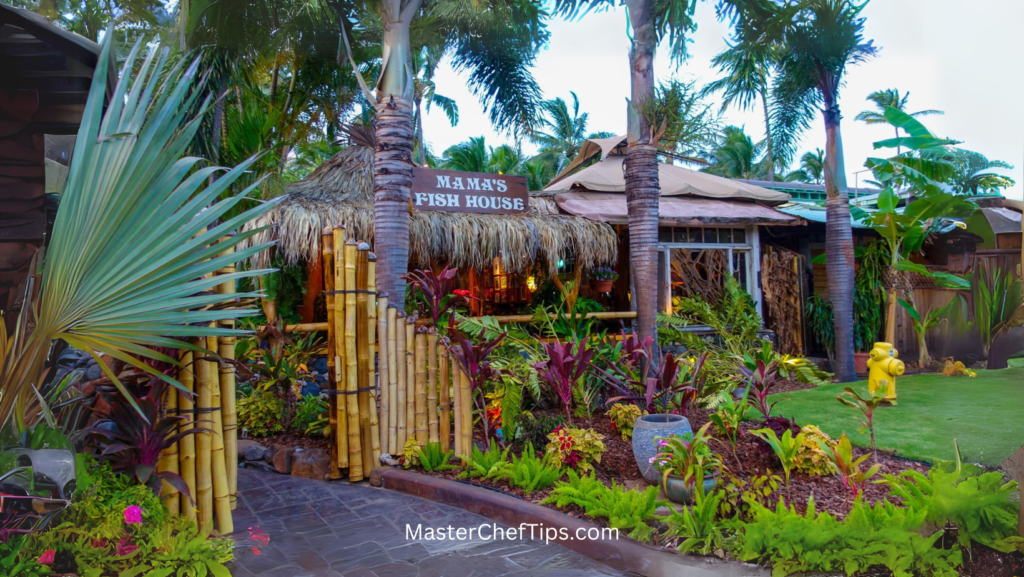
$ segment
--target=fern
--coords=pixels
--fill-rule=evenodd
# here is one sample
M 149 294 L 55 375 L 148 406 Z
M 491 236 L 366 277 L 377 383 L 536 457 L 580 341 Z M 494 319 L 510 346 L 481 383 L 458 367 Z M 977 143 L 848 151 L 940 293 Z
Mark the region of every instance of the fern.
M 528 495 L 536 490 L 543 489 L 550 486 L 562 476 L 562 469 L 551 464 L 551 458 L 547 455 L 542 459 L 537 458 L 532 444 L 527 444 L 521 457 L 512 456 L 512 461 L 501 464 L 490 471 L 484 477 L 488 479 L 507 480 L 513 487 L 522 488 Z
M 719 518 L 719 512 L 720 506 L 726 495 L 723 491 L 717 490 L 709 494 L 705 495 L 703 490 L 697 490 L 694 495 L 694 503 L 691 508 L 683 507 L 681 511 L 677 511 L 673 508 L 669 516 L 664 518 L 669 528 L 669 532 L 682 540 L 677 549 L 685 553 L 695 552 L 705 555 L 715 553 L 721 556 L 725 539 L 723 524 Z
M 593 518 L 606 518 L 612 528 L 628 532 L 629 537 L 643 541 L 648 541 L 655 530 L 646 522 L 654 517 L 655 510 L 662 502 L 657 499 L 658 488 L 654 486 L 649 487 L 643 492 L 628 490 L 614 483 L 610 488 L 596 479 L 594 474 L 580 476 L 574 470 L 568 470 L 568 482 L 559 482 L 542 504 L 553 504 L 561 509 L 572 504 L 582 508 L 587 516 Z
M 420 465 L 424 470 L 429 472 L 456 469 L 457 467 L 449 463 L 455 452 L 450 450 L 446 452 L 442 451 L 441 447 L 439 443 L 428 443 L 419 449 L 419 457 Z
M 460 455 L 467 463 L 467 467 L 465 471 L 458 476 L 464 478 L 486 477 L 497 467 L 507 462 L 509 447 L 503 451 L 494 443 L 487 452 L 483 452 L 474 444 L 471 455 L 467 456 Z

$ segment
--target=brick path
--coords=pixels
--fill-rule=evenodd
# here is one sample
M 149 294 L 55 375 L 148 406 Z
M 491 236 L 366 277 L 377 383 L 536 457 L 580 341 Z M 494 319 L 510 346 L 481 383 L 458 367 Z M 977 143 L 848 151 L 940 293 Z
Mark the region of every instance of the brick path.
M 493 523 L 484 517 L 403 494 L 370 487 L 339 482 L 321 482 L 270 473 L 240 469 L 238 479 L 240 497 L 233 521 L 238 532 L 236 556 L 230 567 L 235 577 L 400 577 L 581 576 L 618 575 L 622 573 L 558 545 L 530 539 L 444 541 L 406 539 L 406 523 L 428 527 L 456 527 L 473 528 Z M 246 527 L 258 527 L 270 535 L 270 543 L 257 555 L 248 547 L 254 543 L 246 536 Z

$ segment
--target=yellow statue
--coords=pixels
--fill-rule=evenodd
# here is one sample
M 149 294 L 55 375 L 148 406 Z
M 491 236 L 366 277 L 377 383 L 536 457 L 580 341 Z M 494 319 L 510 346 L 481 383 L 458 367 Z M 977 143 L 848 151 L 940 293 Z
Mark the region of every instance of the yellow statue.
M 870 393 L 874 394 L 876 390 L 881 387 L 885 389 L 885 399 L 891 401 L 896 400 L 896 377 L 903 374 L 905 369 L 904 363 L 897 359 L 898 353 L 890 343 L 876 342 L 873 349 L 869 353 L 869 358 L 867 365 L 869 369 L 868 382 L 868 389 Z

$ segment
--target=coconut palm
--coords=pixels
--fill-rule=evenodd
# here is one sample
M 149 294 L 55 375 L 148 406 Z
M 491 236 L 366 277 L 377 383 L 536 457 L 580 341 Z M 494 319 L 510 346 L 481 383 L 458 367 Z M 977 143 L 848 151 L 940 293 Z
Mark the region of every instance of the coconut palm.
M 573 104 L 571 112 L 566 101 L 559 97 L 541 103 L 541 115 L 537 126 L 530 136 L 532 141 L 539 146 L 539 154 L 550 158 L 555 166 L 556 172 L 576 157 L 583 142 L 588 138 L 587 133 L 588 113 L 580 113 L 580 102 L 575 92 L 570 92 Z
M 747 135 L 742 127 L 728 126 L 724 128 L 718 144 L 712 153 L 715 163 L 703 171 L 729 178 L 746 179 L 757 179 L 762 177 L 767 164 L 759 166 L 757 159 L 761 152 L 760 147 L 752 141 L 751 137 Z
M 445 151 L 441 160 L 440 167 L 445 169 L 472 172 L 519 175 L 522 170 L 523 159 L 521 153 L 518 149 L 508 145 L 501 145 L 497 147 L 488 147 L 483 136 L 471 138 L 467 141 L 451 146 Z
M 821 185 L 823 181 L 824 173 L 825 154 L 822 149 L 818 148 L 813 152 L 807 152 L 803 154 L 800 160 L 800 168 L 787 174 L 785 180 L 789 182 L 797 182 L 810 184 Z
M 889 124 L 885 117 L 885 111 L 889 108 L 894 108 L 913 117 L 936 115 L 943 115 L 943 111 L 929 109 L 911 113 L 906 110 L 909 97 L 909 91 L 902 96 L 897 88 L 874 91 L 866 97 L 867 101 L 871 102 L 876 106 L 876 110 L 866 110 L 859 113 L 855 116 L 855 120 L 862 121 L 870 125 Z M 900 136 L 899 128 L 895 128 L 896 137 Z M 897 147 L 897 155 L 902 151 Z
M 999 160 L 989 160 L 983 155 L 976 152 L 960 149 L 953 149 L 951 162 L 956 169 L 948 181 L 954 192 L 961 194 L 976 194 L 987 193 L 1014 186 L 1015 181 L 1011 178 L 992 172 L 1001 169 L 1006 170 L 1013 169 L 1012 165 Z
M 452 99 L 436 92 L 436 85 L 433 78 L 440 60 L 440 56 L 436 46 L 424 46 L 414 55 L 415 83 L 415 89 L 416 147 L 419 165 L 427 165 L 422 118 L 424 100 L 426 103 L 425 108 L 428 113 L 432 106 L 436 106 L 444 112 L 453 128 L 458 124 L 459 114 L 457 103 Z
M 761 5 L 769 7 L 766 12 L 756 13 L 747 6 L 738 11 L 744 40 L 775 43 L 780 51 L 773 95 L 780 109 L 789 113 L 807 111 L 812 106 L 820 110 L 824 120 L 826 137 L 824 175 L 826 194 L 826 249 L 830 296 L 834 311 L 837 366 L 836 374 L 841 383 L 856 379 L 853 360 L 854 344 L 853 298 L 855 265 L 849 205 L 840 129 L 839 91 L 847 67 L 867 60 L 878 52 L 871 41 L 864 39 L 864 18 L 860 15 L 865 3 L 858 4 L 850 0 L 802 0 L 796 3 Z M 791 126 L 808 122 L 809 116 L 796 114 L 787 119 Z
M 532 126 L 541 93 L 529 70 L 537 51 L 545 44 L 548 36 L 544 23 L 547 15 L 540 0 L 495 0 L 470 5 L 456 0 L 383 0 L 378 4 L 368 4 L 360 11 L 355 25 L 347 26 L 342 39 L 346 43 L 349 59 L 367 100 L 376 107 L 374 172 L 375 252 L 377 256 L 377 286 L 390 294 L 397 307 L 403 307 L 409 250 L 409 209 L 414 132 L 415 76 L 410 63 L 416 47 L 432 46 L 438 59 L 450 56 L 454 69 L 469 72 L 469 87 L 481 100 L 494 126 L 520 136 Z M 382 50 L 378 77 L 372 92 L 358 71 L 348 39 L 352 33 L 363 39 L 377 36 Z

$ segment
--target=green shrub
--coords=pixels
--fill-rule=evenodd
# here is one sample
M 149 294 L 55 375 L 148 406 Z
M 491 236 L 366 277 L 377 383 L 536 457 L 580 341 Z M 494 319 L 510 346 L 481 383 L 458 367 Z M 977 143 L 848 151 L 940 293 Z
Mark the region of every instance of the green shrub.
M 610 527 L 627 532 L 629 537 L 643 541 L 649 540 L 654 529 L 646 523 L 653 518 L 655 510 L 661 502 L 657 500 L 658 488 L 654 486 L 647 487 L 645 491 L 628 490 L 614 483 L 610 488 L 594 478 L 594 474 L 580 476 L 574 471 L 568 470 L 568 481 L 559 482 L 542 504 L 552 504 L 561 508 L 571 504 L 581 507 L 589 518 L 607 518 Z
M 822 444 L 831 449 L 834 453 L 837 449 L 837 443 L 817 427 L 812 425 L 808 425 L 801 428 L 801 433 L 803 437 L 803 441 L 797 452 L 794 461 L 795 470 L 811 476 L 823 476 L 832 474 L 833 469 L 828 456 L 821 448 Z
M 466 470 L 458 476 L 461 478 L 466 478 L 485 477 L 502 464 L 508 462 L 508 457 L 509 447 L 502 451 L 497 444 L 493 444 L 487 452 L 483 452 L 474 444 L 471 454 L 467 456 L 461 456 L 467 463 Z
M 633 428 L 637 419 L 647 413 L 634 404 L 618 403 L 608 410 L 607 415 L 611 421 L 614 427 L 621 435 L 623 440 L 629 440 L 632 438 Z
M 811 496 L 805 515 L 798 514 L 792 506 L 787 507 L 781 499 L 773 510 L 754 504 L 753 521 L 738 524 L 733 553 L 741 560 L 773 564 L 773 577 L 780 577 L 801 571 L 843 571 L 849 576 L 876 565 L 884 566 L 893 572 L 894 577 L 911 577 L 915 575 L 927 575 L 931 577 L 955 577 L 962 560 L 960 549 L 944 550 L 934 546 L 943 533 L 939 531 L 925 538 L 917 532 L 924 522 L 925 513 L 895 506 L 887 502 L 876 504 L 872 507 L 864 506 L 858 496 L 847 519 L 839 520 L 827 513 L 817 514 Z
M 250 393 L 239 397 L 237 403 L 237 410 L 239 426 L 247 431 L 248 436 L 255 437 L 263 437 L 284 432 L 283 416 L 285 407 L 284 402 L 276 392 L 269 387 L 261 385 L 253 388 Z
M 536 490 L 543 489 L 550 486 L 562 476 L 562 469 L 553 463 L 550 455 L 545 455 L 543 459 L 537 458 L 532 445 L 528 444 L 519 458 L 513 455 L 512 461 L 501 464 L 486 475 L 488 479 L 506 480 L 514 487 L 521 488 L 528 494 Z
M 457 467 L 450 464 L 450 460 L 455 452 L 451 450 L 443 452 L 439 443 L 433 442 L 422 446 L 419 450 L 419 457 L 420 465 L 424 470 L 429 472 L 456 469 Z
M 328 436 L 330 427 L 328 412 L 329 406 L 326 398 L 319 396 L 308 396 L 302 398 L 296 405 L 295 414 L 291 422 L 293 430 L 306 435 L 313 435 Z
M 545 449 L 545 453 L 551 457 L 552 464 L 557 467 L 567 466 L 584 473 L 593 469 L 593 463 L 600 463 L 602 455 L 606 449 L 603 436 L 592 429 L 581 429 L 560 427 L 548 435 L 549 442 Z
M 726 495 L 722 490 L 717 490 L 705 495 L 701 484 L 694 492 L 692 507 L 683 507 L 679 510 L 672 508 L 669 516 L 664 518 L 670 534 L 680 539 L 679 550 L 685 553 L 714 554 L 724 557 L 725 530 L 719 512 Z

